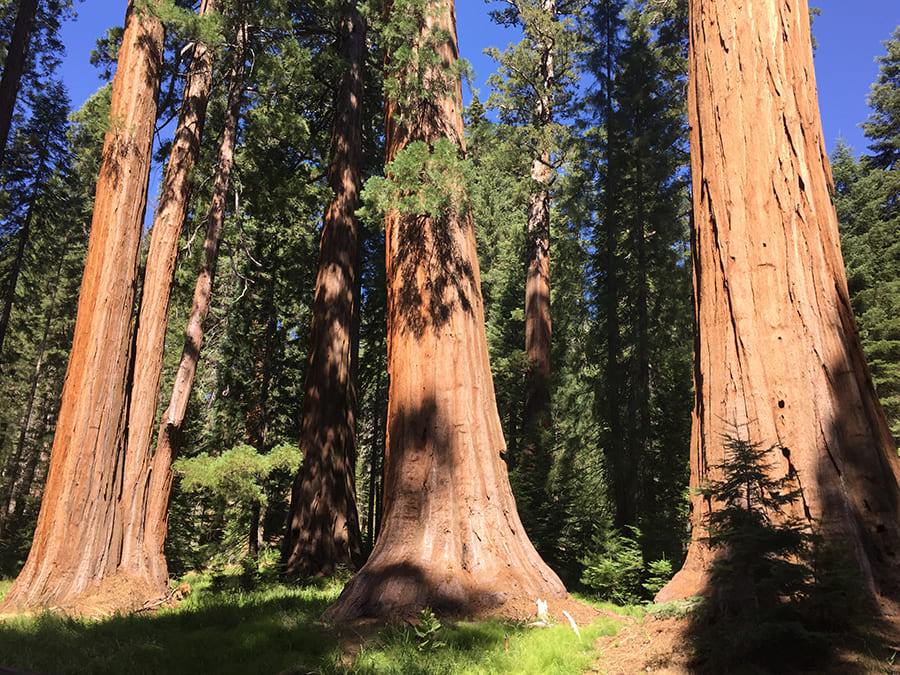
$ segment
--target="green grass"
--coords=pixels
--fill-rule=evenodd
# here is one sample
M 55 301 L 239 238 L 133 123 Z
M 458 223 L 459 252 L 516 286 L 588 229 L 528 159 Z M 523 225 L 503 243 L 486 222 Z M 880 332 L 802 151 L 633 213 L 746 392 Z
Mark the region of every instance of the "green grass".
M 419 640 L 411 628 L 386 629 L 373 644 L 360 652 L 349 672 L 364 674 L 438 674 L 527 673 L 556 674 L 581 673 L 590 668 L 599 655 L 593 645 L 601 635 L 615 635 L 618 626 L 612 621 L 598 621 L 588 627 L 580 628 L 580 639 L 569 625 L 562 624 L 546 628 L 533 628 L 523 624 L 495 621 L 482 622 L 454 622 L 442 627 L 438 636 L 445 646 L 431 650 L 418 648 Z M 510 645 L 506 650 L 506 636 Z
M 253 591 L 241 591 L 238 584 L 212 583 L 209 576 L 195 575 L 187 579 L 194 592 L 175 609 L 149 614 L 118 616 L 98 621 L 46 614 L 30 617 L 19 617 L 0 622 L 0 666 L 63 675 L 70 673 L 190 674 L 345 673 L 454 673 L 522 673 L 561 674 L 585 672 L 599 655 L 593 646 L 599 636 L 616 634 L 616 622 L 602 621 L 581 629 L 580 639 L 566 623 L 542 629 L 508 622 L 444 622 L 433 636 L 444 645 L 420 650 L 421 641 L 412 627 L 398 626 L 356 635 L 352 629 L 341 631 L 317 619 L 340 592 L 339 582 L 299 588 L 271 582 Z M 0 597 L 5 594 L 12 582 L 0 580 Z

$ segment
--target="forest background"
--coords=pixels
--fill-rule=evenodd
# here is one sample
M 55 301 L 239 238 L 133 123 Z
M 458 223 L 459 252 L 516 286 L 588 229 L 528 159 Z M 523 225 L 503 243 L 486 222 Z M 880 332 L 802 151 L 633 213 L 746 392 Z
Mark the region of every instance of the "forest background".
M 523 521 L 538 550 L 568 582 L 640 597 L 651 590 L 658 560 L 678 566 L 685 542 L 692 333 L 688 247 L 688 181 L 683 92 L 685 35 L 683 11 L 654 14 L 654 3 L 601 3 L 585 15 L 598 36 L 605 20 L 616 27 L 601 39 L 576 42 L 568 91 L 560 104 L 553 220 L 553 423 L 543 439 L 551 461 L 544 473 L 515 471 L 526 439 L 521 410 L 527 366 L 524 348 L 522 276 L 527 167 L 516 141 L 522 131 L 507 97 L 518 95 L 510 77 L 499 76 L 494 100 L 489 85 L 479 84 L 467 118 L 470 156 L 478 175 L 472 191 L 494 378 L 508 446 L 507 457 Z M 313 11 L 294 26 L 267 26 L 273 42 L 260 44 L 246 95 L 237 158 L 237 179 L 207 336 L 190 412 L 171 516 L 168 558 L 173 576 L 193 568 L 233 564 L 249 553 L 274 551 L 283 529 L 297 440 L 320 218 L 325 193 L 322 170 L 329 120 L 327 59 L 328 33 L 316 35 Z M 2 270 L 11 319 L 3 348 L 3 472 L 0 484 L 0 572 L 15 574 L 29 548 L 68 350 L 84 247 L 104 100 L 102 93 L 88 99 L 70 121 L 58 81 L 75 91 L 96 81 L 74 45 L 56 73 L 51 65 L 61 54 L 48 27 L 44 54 L 26 85 L 4 171 Z M 896 166 L 864 163 L 836 140 L 842 134 L 857 153 L 870 142 L 855 127 L 868 116 L 865 94 L 878 75 L 877 57 L 900 19 L 895 3 L 873 2 L 855 6 L 823 1 L 813 29 L 818 40 L 817 73 L 826 140 L 833 156 L 851 288 L 876 381 L 896 437 L 900 416 L 894 374 L 900 366 L 900 329 L 894 326 L 896 213 L 884 212 L 883 182 L 873 171 L 896 171 Z M 383 242 L 372 218 L 362 257 L 363 308 L 357 487 L 365 545 L 370 548 L 378 530 L 384 426 Z M 481 79 L 494 68 L 475 36 L 502 49 L 522 34 L 488 23 L 486 12 L 495 6 L 468 1 L 458 7 L 461 56 L 472 59 Z M 169 381 L 177 358 L 197 253 L 196 223 L 187 224 L 170 324 Z M 101 37 L 111 9 L 91 1 L 74 5 L 81 18 L 58 34 L 60 44 Z M 220 77 L 195 207 L 199 214 L 208 195 L 225 94 Z M 106 78 L 114 64 L 114 32 L 94 59 Z M 375 132 L 366 151 L 374 174 L 382 156 Z M 859 19 L 874 19 L 866 41 L 852 32 Z M 24 258 L 19 253 L 23 222 L 33 223 Z M 157 141 L 166 146 L 165 110 Z M 617 560 L 617 570 L 604 569 L 601 560 Z M 862 208 L 872 211 L 863 223 L 856 219 Z M 838 122 L 830 113 L 850 109 Z M 606 201 L 615 190 L 622 202 Z

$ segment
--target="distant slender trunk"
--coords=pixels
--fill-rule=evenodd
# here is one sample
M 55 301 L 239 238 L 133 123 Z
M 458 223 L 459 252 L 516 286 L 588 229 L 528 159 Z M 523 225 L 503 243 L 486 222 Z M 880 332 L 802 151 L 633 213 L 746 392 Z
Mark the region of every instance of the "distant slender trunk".
M 806 519 L 829 542 L 847 548 L 872 592 L 897 595 L 900 579 L 900 462 L 865 363 L 849 299 L 818 107 L 806 0 L 692 0 L 689 103 L 695 219 L 692 242 L 697 330 L 690 486 L 696 488 L 718 477 L 715 467 L 725 460 L 722 435 L 735 428 L 748 440 L 769 448 L 773 479 L 794 475 L 803 488 L 803 499 L 792 515 Z M 684 567 L 658 596 L 659 601 L 711 592 L 712 555 L 704 540 L 707 514 L 721 506 L 693 491 L 691 498 L 692 541 Z
M 3 163 L 16 101 L 27 59 L 28 47 L 35 22 L 38 0 L 20 0 L 15 22 L 8 47 L 2 75 L 0 79 L 0 166 Z
M 550 152 L 544 147 L 538 147 L 531 161 L 532 190 L 527 209 L 527 250 L 525 296 L 525 340 L 528 363 L 523 419 L 527 437 L 524 453 L 538 456 L 523 460 L 538 474 L 529 478 L 543 483 L 546 478 L 548 448 L 543 447 L 542 432 L 550 428 L 551 326 L 550 303 L 550 188 L 553 177 Z M 555 77 L 553 41 L 545 36 L 546 40 L 535 47 L 540 50 L 540 57 L 533 126 L 542 131 L 553 122 L 552 89 Z M 541 7 L 543 13 L 555 18 L 556 0 L 542 0 Z
M 269 427 L 269 398 L 274 365 L 273 352 L 274 339 L 277 329 L 277 318 L 275 314 L 275 281 L 271 280 L 266 289 L 263 316 L 266 326 L 264 341 L 259 399 L 258 407 L 259 413 L 248 427 L 248 436 L 250 444 L 261 454 L 267 453 L 270 449 L 268 433 Z M 251 507 L 250 519 L 248 531 L 248 553 L 251 558 L 258 558 L 260 540 L 260 523 L 264 520 L 265 510 L 260 503 L 256 502 Z
M 63 393 L 44 496 L 29 558 L 2 605 L 2 612 L 49 606 L 83 609 L 113 585 L 119 592 L 113 609 L 127 610 L 164 591 L 155 579 L 148 579 L 144 570 L 123 566 L 120 555 L 123 543 L 123 485 L 127 482 L 120 453 L 127 427 L 127 387 L 130 374 L 134 296 L 137 278 L 143 217 L 146 205 L 152 143 L 163 48 L 163 27 L 157 18 L 135 12 L 129 3 L 112 96 L 111 127 L 106 136 L 71 353 Z
M 629 463 L 630 470 L 628 483 L 633 505 L 633 523 L 637 523 L 639 515 L 638 510 L 643 498 L 640 488 L 641 477 L 649 454 L 651 418 L 651 365 L 649 315 L 648 259 L 645 220 L 647 216 L 645 207 L 644 190 L 644 161 L 638 149 L 635 154 L 636 209 L 637 215 L 634 225 L 634 234 L 638 272 L 636 305 L 637 333 L 636 347 L 637 375 L 634 385 L 634 416 L 637 423 L 637 436 L 634 442 Z
M 386 272 L 388 287 L 388 372 L 390 377 L 382 527 L 370 558 L 326 613 L 330 619 L 345 620 L 365 616 L 397 619 L 430 607 L 439 612 L 469 616 L 497 613 L 519 617 L 533 613 L 535 598 L 561 599 L 567 596 L 562 583 L 537 554 L 523 531 L 501 455 L 504 445 L 489 364 L 472 213 L 450 209 L 438 215 L 391 211 L 386 218 Z M 391 161 L 413 140 L 430 144 L 448 138 L 464 152 L 460 81 L 446 74 L 458 57 L 453 0 L 432 0 L 419 18 L 419 34 L 410 36 L 409 43 L 416 50 L 438 31 L 447 31 L 448 39 L 435 48 L 442 62 L 424 72 L 425 85 L 436 94 L 425 103 L 389 101 L 385 107 L 387 160 Z M 394 77 L 401 81 L 415 76 L 402 65 Z M 405 10 L 388 6 L 388 13 Z
M 7 473 L 6 480 L 0 487 L 0 541 L 20 496 L 30 489 L 40 452 L 39 448 L 32 448 L 30 454 L 26 454 L 26 446 L 28 431 L 32 424 L 33 411 L 45 353 L 54 316 L 65 255 L 61 254 L 58 262 L 56 274 L 50 285 L 51 290 L 50 303 L 46 313 L 36 360 L 17 442 L 15 455 L 7 465 L 13 468 Z M 66 248 L 65 239 L 62 246 L 63 253 Z M 20 469 L 24 463 L 24 469 Z
M 366 51 L 366 25 L 353 0 L 346 0 L 341 29 L 341 51 L 346 68 L 337 88 L 328 181 L 335 195 L 324 216 L 303 408 L 301 438 L 302 464 L 294 482 L 288 528 L 284 546 L 286 569 L 289 574 L 327 575 L 339 565 L 355 568 L 362 562 L 361 538 L 355 490 L 357 385 L 356 374 L 358 295 L 357 290 L 358 230 L 357 211 L 362 177 L 363 69 Z
M 195 43 L 187 73 L 183 102 L 153 226 L 144 275 L 135 343 L 134 370 L 130 397 L 124 473 L 132 478 L 124 490 L 131 500 L 122 557 L 129 564 L 146 566 L 151 577 L 165 585 L 168 575 L 163 549 L 165 534 L 164 524 L 146 520 L 152 515 L 147 511 L 148 503 L 157 497 L 151 492 L 158 487 L 150 470 L 152 460 L 151 443 L 159 393 L 165 337 L 178 244 L 188 209 L 193 183 L 191 175 L 199 153 L 208 99 L 212 81 L 213 55 L 207 45 Z M 201 17 L 215 10 L 214 0 L 204 0 L 200 8 Z M 154 512 L 151 517 L 158 518 L 160 513 Z
M 38 164 L 34 173 L 34 180 L 31 194 L 28 199 L 28 203 L 24 220 L 18 234 L 18 240 L 16 254 L 13 260 L 13 266 L 9 273 L 4 291 L 4 303 L 2 313 L 0 317 L 0 353 L 7 333 L 19 277 L 24 266 L 24 261 L 37 202 L 46 177 L 48 154 L 44 148 L 39 155 Z
M 244 50 L 246 25 L 238 28 L 237 42 L 233 54 L 234 64 L 232 69 L 222 138 L 212 199 L 209 208 L 201 268 L 196 283 L 181 360 L 177 371 L 169 404 L 162 417 L 157 437 L 157 445 L 152 461 L 148 492 L 149 496 L 144 523 L 147 530 L 155 529 L 152 535 L 146 537 L 148 543 L 160 548 L 164 542 L 167 523 L 168 506 L 173 476 L 171 466 L 180 449 L 182 428 L 195 376 L 204 334 L 204 323 L 209 311 L 213 284 L 221 241 L 221 232 L 224 221 L 226 197 L 230 186 L 244 85 L 243 80 L 245 56 Z
M 622 380 L 619 358 L 620 326 L 619 320 L 618 259 L 618 238 L 620 221 L 617 215 L 617 154 L 621 151 L 616 145 L 616 136 L 613 100 L 613 91 L 615 83 L 613 50 L 616 41 L 614 15 L 613 11 L 607 11 L 605 16 L 606 64 L 605 88 L 607 171 L 605 188 L 603 225 L 605 237 L 605 284 L 606 364 L 605 375 L 606 411 L 608 428 L 606 453 L 611 468 L 615 511 L 614 523 L 618 527 L 633 524 L 635 519 L 632 507 L 632 497 L 628 489 L 628 464 L 622 419 L 620 395 Z

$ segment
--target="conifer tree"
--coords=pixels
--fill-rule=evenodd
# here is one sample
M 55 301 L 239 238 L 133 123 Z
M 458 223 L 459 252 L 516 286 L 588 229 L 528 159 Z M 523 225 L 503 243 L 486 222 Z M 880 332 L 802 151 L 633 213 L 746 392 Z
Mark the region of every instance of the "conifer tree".
M 835 188 L 833 198 L 836 206 L 851 303 L 859 325 L 860 336 L 876 390 L 888 420 L 895 443 L 900 441 L 900 327 L 896 318 L 900 309 L 900 282 L 894 272 L 900 262 L 900 212 L 896 209 L 897 197 L 900 193 L 900 169 L 880 169 L 871 163 L 868 157 L 856 158 L 849 147 L 840 141 L 831 159 Z
M 509 456 L 510 465 L 515 468 L 514 480 L 526 528 L 542 552 L 553 528 L 545 508 L 548 503 L 547 480 L 552 465 L 551 374 L 551 305 L 550 254 L 552 190 L 557 170 L 565 160 L 568 135 L 562 121 L 570 114 L 575 78 L 575 66 L 579 45 L 574 25 L 583 3 L 565 3 L 560 8 L 555 0 L 503 0 L 503 8 L 492 12 L 493 19 L 500 24 L 520 28 L 524 34 L 522 40 L 502 53 L 495 48 L 488 51 L 500 63 L 501 72 L 490 79 L 494 91 L 488 101 L 503 123 L 517 128 L 517 140 L 527 148 L 530 183 L 525 211 L 524 347 L 527 361 L 522 406 L 522 446 Z

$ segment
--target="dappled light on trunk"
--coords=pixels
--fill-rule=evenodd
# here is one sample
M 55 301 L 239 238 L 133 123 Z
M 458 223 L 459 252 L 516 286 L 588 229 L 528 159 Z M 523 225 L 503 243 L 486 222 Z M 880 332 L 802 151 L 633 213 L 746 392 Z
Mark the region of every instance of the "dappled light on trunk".
M 390 212 L 386 222 L 388 298 L 388 368 L 390 380 L 382 526 L 372 556 L 325 615 L 332 620 L 349 620 L 361 617 L 392 618 L 413 615 L 427 606 L 443 613 L 468 616 L 498 614 L 521 618 L 534 613 L 536 598 L 559 599 L 568 597 L 562 583 L 538 556 L 522 528 L 500 452 L 505 450 L 488 359 L 472 214 L 447 209 L 438 215 Z M 457 59 L 455 13 L 452 2 L 432 2 L 420 28 L 423 38 L 436 28 L 445 30 L 450 37 L 437 48 L 443 63 L 428 73 L 429 78 L 448 80 L 444 91 L 410 119 L 395 102 L 386 105 L 387 158 L 389 162 L 412 141 L 431 143 L 448 137 L 464 152 L 459 79 L 449 80 L 445 70 Z
M 359 225 L 355 212 L 359 205 L 362 170 L 363 70 L 366 51 L 366 25 L 353 0 L 347 0 L 341 27 L 341 51 L 347 62 L 336 92 L 328 179 L 335 196 L 324 214 L 310 343 L 310 355 L 304 395 L 301 435 L 302 465 L 295 478 L 284 548 L 287 574 L 323 575 L 332 573 L 341 565 L 355 569 L 361 562 L 361 538 L 355 490 L 358 318 L 357 268 Z
M 741 429 L 749 441 L 773 448 L 768 459 L 774 476 L 796 475 L 803 492 L 788 514 L 808 521 L 828 542 L 842 545 L 867 587 L 875 594 L 896 594 L 900 551 L 900 462 L 866 367 L 849 301 L 835 211 L 830 199 L 831 177 L 822 137 L 814 75 L 806 0 L 757 0 L 753 2 L 692 0 L 689 93 L 695 224 L 693 246 L 696 321 L 695 378 L 696 397 L 691 448 L 691 488 L 720 478 L 714 469 L 724 461 L 723 435 L 731 428 Z M 691 497 L 693 537 L 684 567 L 656 599 L 660 601 L 708 592 L 713 555 L 704 541 L 707 514 L 722 505 L 694 490 Z

